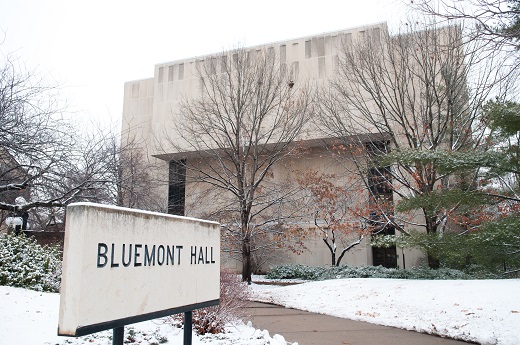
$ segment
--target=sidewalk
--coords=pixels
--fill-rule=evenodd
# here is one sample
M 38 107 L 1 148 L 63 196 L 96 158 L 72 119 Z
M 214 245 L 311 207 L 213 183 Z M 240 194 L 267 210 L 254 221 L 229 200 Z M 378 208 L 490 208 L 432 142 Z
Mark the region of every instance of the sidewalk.
M 289 342 L 296 342 L 300 345 L 373 345 L 377 344 L 392 345 L 459 345 L 468 343 L 395 328 L 378 325 L 307 312 L 264 303 L 251 302 L 248 309 L 248 314 L 251 315 L 251 320 L 254 327 L 268 330 L 271 335 L 280 334 Z

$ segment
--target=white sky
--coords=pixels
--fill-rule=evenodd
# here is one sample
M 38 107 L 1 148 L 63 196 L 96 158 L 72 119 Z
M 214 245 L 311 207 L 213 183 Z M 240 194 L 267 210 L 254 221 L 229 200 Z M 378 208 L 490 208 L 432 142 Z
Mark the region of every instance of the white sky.
M 123 84 L 127 81 L 153 77 L 154 64 L 218 52 L 232 47 L 238 43 L 249 46 L 294 38 L 384 21 L 395 23 L 404 18 L 403 0 L 320 0 L 316 1 L 274 0 L 253 1 L 241 0 L 187 0 L 183 1 L 167 0 L 91 0 L 85 1 L 57 0 L 0 0 L 0 39 L 4 38 L 0 48 L 1 54 L 12 53 L 23 66 L 44 76 L 50 83 L 57 83 L 62 89 L 61 94 L 69 104 L 69 110 L 78 116 L 99 119 L 110 117 L 119 123 L 122 110 Z

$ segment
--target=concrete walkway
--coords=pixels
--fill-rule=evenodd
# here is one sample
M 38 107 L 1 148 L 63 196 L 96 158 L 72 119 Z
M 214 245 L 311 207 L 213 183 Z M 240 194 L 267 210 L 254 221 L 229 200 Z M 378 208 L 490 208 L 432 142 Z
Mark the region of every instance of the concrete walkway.
M 254 327 L 268 330 L 271 336 L 275 334 L 280 334 L 289 342 L 296 342 L 300 345 L 440 345 L 459 345 L 467 343 L 395 328 L 378 325 L 307 312 L 264 303 L 251 302 L 248 309 Z

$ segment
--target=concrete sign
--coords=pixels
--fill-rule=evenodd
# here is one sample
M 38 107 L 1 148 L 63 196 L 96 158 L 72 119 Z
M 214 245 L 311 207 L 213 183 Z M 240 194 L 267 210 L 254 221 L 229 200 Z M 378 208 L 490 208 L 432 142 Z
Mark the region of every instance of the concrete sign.
M 67 206 L 63 267 L 58 335 L 79 336 L 155 318 L 218 304 L 220 291 L 220 228 L 218 223 L 183 217 L 88 203 L 78 203 Z

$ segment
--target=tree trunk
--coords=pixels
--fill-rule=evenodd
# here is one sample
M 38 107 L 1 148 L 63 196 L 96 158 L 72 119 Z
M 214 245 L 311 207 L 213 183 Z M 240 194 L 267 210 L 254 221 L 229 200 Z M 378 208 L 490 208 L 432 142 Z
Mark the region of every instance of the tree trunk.
M 423 211 L 425 215 L 426 221 L 426 230 L 428 234 L 437 234 L 437 227 L 436 223 L 437 219 L 436 215 L 429 215 L 427 211 L 423 207 Z M 432 269 L 438 269 L 440 266 L 440 260 L 432 254 L 431 250 L 426 249 L 426 252 L 428 264 L 428 267 Z
M 248 237 L 243 240 L 242 247 L 242 281 L 246 282 L 251 285 L 252 264 L 251 259 L 251 254 L 250 241 Z
M 427 252 L 427 254 L 428 264 L 429 268 L 434 269 L 438 269 L 440 266 L 440 260 L 432 255 L 431 253 Z
M 331 254 L 331 265 L 334 266 L 335 266 L 336 257 L 335 252 L 331 245 L 329 243 L 327 239 L 328 238 L 322 238 L 322 239 L 328 248 Z

